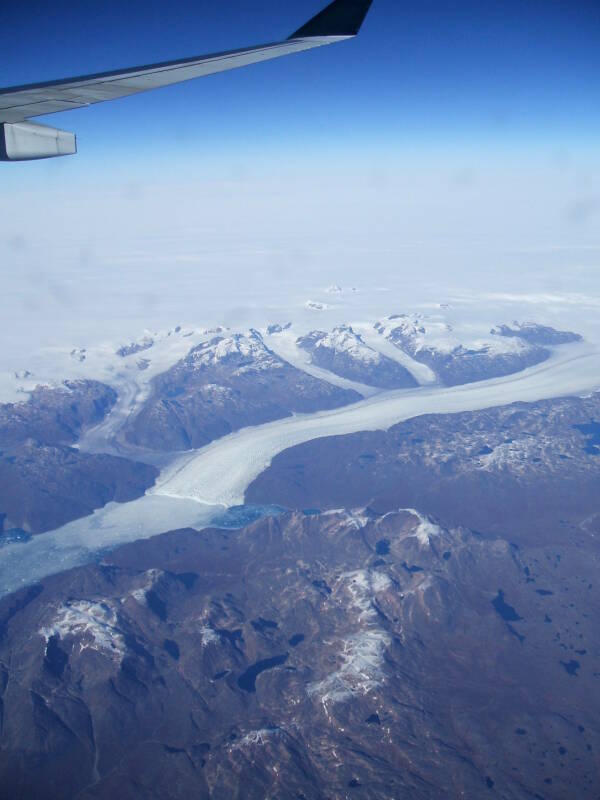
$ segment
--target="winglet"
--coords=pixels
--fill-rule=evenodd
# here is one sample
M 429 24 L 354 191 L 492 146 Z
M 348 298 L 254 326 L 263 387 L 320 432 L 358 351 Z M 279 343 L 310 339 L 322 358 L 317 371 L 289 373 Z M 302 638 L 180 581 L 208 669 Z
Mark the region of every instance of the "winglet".
M 353 36 L 357 35 L 373 1 L 371 0 L 335 0 L 289 37 L 291 39 L 336 36 Z

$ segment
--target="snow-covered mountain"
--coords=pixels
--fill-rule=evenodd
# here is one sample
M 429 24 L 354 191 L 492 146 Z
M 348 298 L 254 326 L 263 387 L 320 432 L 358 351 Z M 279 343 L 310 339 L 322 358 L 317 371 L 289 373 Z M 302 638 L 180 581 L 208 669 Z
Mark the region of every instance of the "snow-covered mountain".
M 379 352 L 364 342 L 366 341 L 348 325 L 339 325 L 330 332 L 315 330 L 297 339 L 297 345 L 310 354 L 311 362 L 340 376 L 370 385 L 388 389 L 401 388 L 411 388 L 417 386 L 417 382 L 410 372 L 397 362 Z
M 419 314 L 394 315 L 375 323 L 375 329 L 391 343 L 414 359 L 429 366 L 446 385 L 458 385 L 514 373 L 545 360 L 551 355 L 548 350 L 516 336 L 494 336 L 468 339 L 459 337 L 449 323 L 437 317 L 429 317 Z
M 182 363 L 182 369 L 199 371 L 212 367 L 231 365 L 236 375 L 248 370 L 277 370 L 283 368 L 285 364 L 274 352 L 267 348 L 260 333 L 251 329 L 247 334 L 237 333 L 227 337 L 216 337 L 207 342 L 203 342 L 193 349 Z
M 490 331 L 492 335 L 511 338 L 516 337 L 535 345 L 549 346 L 577 342 L 583 340 L 579 334 L 569 331 L 560 331 L 551 327 L 532 322 L 520 323 L 516 321 L 510 325 L 504 324 L 497 326 Z
M 184 450 L 198 447 L 240 428 L 282 418 L 296 412 L 308 412 L 339 407 L 362 398 L 357 392 L 337 387 L 295 368 L 267 347 L 260 333 L 252 329 L 249 332 L 215 337 L 196 346 L 183 359 L 153 380 L 151 394 L 136 416 L 126 424 L 124 435 L 128 442 L 156 450 Z

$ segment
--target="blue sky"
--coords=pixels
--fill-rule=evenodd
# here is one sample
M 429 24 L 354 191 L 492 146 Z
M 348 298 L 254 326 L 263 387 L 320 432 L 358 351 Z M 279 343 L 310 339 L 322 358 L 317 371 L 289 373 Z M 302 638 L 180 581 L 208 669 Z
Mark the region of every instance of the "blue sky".
M 378 314 L 411 309 L 416 302 L 445 301 L 452 292 L 491 292 L 540 298 L 539 319 L 544 319 L 545 297 L 600 297 L 600 102 L 600 3 L 562 0 L 506 0 L 502 2 L 426 0 L 416 4 L 376 0 L 357 40 L 41 120 L 78 133 L 79 155 L 42 162 L 0 165 L 0 263 L 4 266 L 0 310 L 7 342 L 2 348 L 20 367 L 26 354 L 47 341 L 70 349 L 103 340 L 127 340 L 145 328 L 187 322 L 259 324 L 264 315 L 289 314 L 330 284 L 351 282 L 382 300 Z M 318 0 L 290 2 L 117 0 L 0 4 L 1 85 L 9 86 L 224 50 L 284 38 L 323 6 Z
M 494 150 L 595 149 L 600 135 L 600 104 L 597 97 L 600 72 L 600 3 L 533 0 L 450 3 L 444 0 L 410 3 L 376 0 L 358 40 L 90 109 L 55 116 L 56 124 L 78 132 L 81 151 L 77 171 L 107 166 L 107 156 L 115 166 L 151 156 L 172 162 L 189 157 L 201 162 L 213 157 L 275 156 L 361 162 L 377 153 L 392 157 L 400 148 L 434 151 L 475 147 Z M 0 45 L 3 55 L 0 82 L 6 86 L 233 48 L 283 38 L 324 5 L 318 0 L 288 2 L 233 0 L 191 2 L 144 0 L 75 3 L 60 1 L 4 4 L 0 16 Z

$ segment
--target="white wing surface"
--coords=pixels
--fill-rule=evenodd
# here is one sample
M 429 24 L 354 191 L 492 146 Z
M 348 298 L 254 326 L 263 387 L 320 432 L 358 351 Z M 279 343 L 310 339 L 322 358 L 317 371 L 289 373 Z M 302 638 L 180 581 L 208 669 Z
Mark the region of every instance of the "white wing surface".
M 118 70 L 96 74 L 4 89 L 0 89 L 0 160 L 25 160 L 75 152 L 75 136 L 71 134 L 28 121 L 35 117 L 88 106 L 224 71 L 342 41 L 356 36 L 373 0 L 335 0 L 286 40 L 232 51 Z

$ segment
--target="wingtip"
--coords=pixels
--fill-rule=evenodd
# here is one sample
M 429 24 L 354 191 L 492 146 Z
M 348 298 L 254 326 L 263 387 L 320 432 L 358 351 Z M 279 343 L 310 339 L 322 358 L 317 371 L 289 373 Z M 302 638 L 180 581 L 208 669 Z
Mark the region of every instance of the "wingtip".
M 291 39 L 334 36 L 353 36 L 357 35 L 372 4 L 372 0 L 335 0 L 289 37 Z

